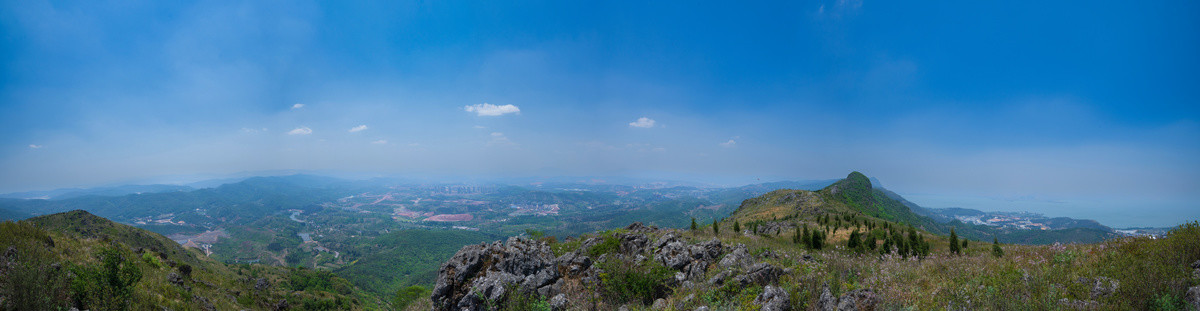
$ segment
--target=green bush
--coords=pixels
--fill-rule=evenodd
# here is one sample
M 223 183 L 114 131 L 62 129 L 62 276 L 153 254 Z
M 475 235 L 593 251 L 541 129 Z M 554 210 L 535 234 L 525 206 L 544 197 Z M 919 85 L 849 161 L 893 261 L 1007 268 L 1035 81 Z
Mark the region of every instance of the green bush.
M 522 291 L 515 285 L 511 285 L 506 288 L 507 295 L 503 298 L 503 301 L 493 302 L 488 302 L 489 307 L 484 308 L 490 310 L 511 311 L 550 311 L 552 310 L 548 302 L 542 297 L 534 293 Z
M 415 301 L 423 297 L 428 296 L 429 292 L 425 287 L 414 285 L 397 291 L 392 301 L 393 307 L 397 309 L 403 309 Z
M 10 222 L 0 223 L 0 251 L 6 252 L 12 246 L 14 256 L 7 259 L 12 261 L 4 271 L 0 279 L 0 301 L 0 310 L 43 310 L 66 309 L 65 301 L 68 296 L 67 285 L 67 271 L 53 263 L 58 261 L 49 249 L 53 247 L 53 242 L 45 232 L 32 226 Z
M 71 285 L 76 307 L 80 309 L 105 310 L 128 310 L 134 286 L 142 277 L 142 273 L 135 263 L 126 259 L 126 255 L 116 248 L 105 248 L 98 251 L 99 265 L 74 266 L 73 272 L 76 276 Z
M 591 247 L 588 251 L 588 255 L 594 258 L 598 257 L 603 254 L 613 253 L 619 250 L 620 244 L 620 240 L 612 234 L 606 234 L 601 242 Z
M 608 300 L 618 304 L 636 301 L 648 305 L 658 298 L 666 297 L 670 290 L 666 283 L 672 275 L 672 270 L 652 260 L 647 260 L 640 263 L 635 263 L 624 260 L 609 260 L 600 264 L 604 272 L 601 275 L 601 292 Z

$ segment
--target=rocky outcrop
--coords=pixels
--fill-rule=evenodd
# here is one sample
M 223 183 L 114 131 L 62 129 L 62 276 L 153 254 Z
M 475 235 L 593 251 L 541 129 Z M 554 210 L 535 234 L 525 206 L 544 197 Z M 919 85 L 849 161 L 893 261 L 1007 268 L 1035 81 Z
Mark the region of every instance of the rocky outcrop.
M 719 267 L 726 268 L 744 267 L 753 261 L 753 257 L 749 253 L 746 246 L 741 244 L 738 244 L 732 248 L 731 252 L 724 257 L 719 263 Z
M 819 298 L 817 305 L 817 310 L 834 311 L 865 311 L 876 310 L 881 301 L 877 294 L 869 289 L 859 289 L 850 291 L 835 299 L 827 286 L 823 290 Z
M 1093 280 L 1093 287 L 1090 293 L 1092 299 L 1097 299 L 1110 296 L 1116 292 L 1119 286 L 1119 282 L 1109 278 L 1101 276 Z
M 1189 288 L 1185 295 L 1185 302 L 1192 308 L 1196 310 L 1200 310 L 1200 286 L 1195 286 Z
M 789 294 L 784 290 L 782 288 L 768 285 L 769 286 L 764 287 L 763 293 L 758 296 L 754 301 L 754 304 L 761 306 L 761 311 L 789 311 L 791 304 Z
M 779 255 L 764 251 L 761 256 L 753 256 L 744 244 L 728 247 L 716 239 L 690 244 L 677 231 L 659 229 L 635 223 L 610 236 L 593 237 L 580 241 L 580 249 L 555 257 L 547 244 L 520 237 L 509 238 L 505 241 L 465 246 L 440 268 L 431 296 L 433 310 L 482 310 L 499 307 L 499 303 L 516 294 L 537 296 L 548 300 L 552 309 L 561 310 L 572 304 L 571 299 L 586 299 L 580 291 L 598 290 L 603 272 L 597 263 L 617 259 L 634 263 L 651 260 L 673 270 L 672 276 L 661 285 L 671 288 L 703 286 L 763 286 L 765 290 L 757 300 L 769 310 L 787 310 L 791 304 L 788 293 L 777 286 L 781 277 L 790 272 L 762 260 L 778 259 Z M 660 308 L 678 303 L 668 300 L 656 301 Z M 722 271 L 706 279 L 712 267 L 718 267 Z M 872 301 L 855 298 L 846 298 L 847 304 L 854 305 L 851 301 Z M 603 255 L 596 252 L 596 247 L 604 247 Z M 587 254 L 600 254 L 595 259 Z
M 658 246 L 654 254 L 653 259 L 667 267 L 685 273 L 688 279 L 697 279 L 703 276 L 707 271 L 709 264 L 713 262 L 725 251 L 721 242 L 715 239 L 692 245 L 687 245 L 673 233 L 668 233 L 653 243 Z
M 744 274 L 736 276 L 733 280 L 742 286 L 747 286 L 752 284 L 760 286 L 777 283 L 780 277 L 784 274 L 783 270 L 768 263 L 757 263 L 747 269 Z
M 554 285 L 560 276 L 557 269 L 556 260 L 546 244 L 519 237 L 512 237 L 502 244 L 498 242 L 466 246 L 457 253 L 440 268 L 431 299 L 436 310 L 482 310 L 486 301 L 496 301 L 504 299 L 513 290 L 539 291 L 550 293 L 551 289 L 541 290 Z M 590 265 L 590 260 L 576 256 L 564 258 L 570 265 Z M 552 266 L 556 269 L 546 269 Z
M 1063 298 L 1058 301 L 1059 307 L 1066 310 L 1093 310 L 1099 307 L 1099 305 L 1096 301 L 1090 300 L 1078 300 L 1067 298 Z

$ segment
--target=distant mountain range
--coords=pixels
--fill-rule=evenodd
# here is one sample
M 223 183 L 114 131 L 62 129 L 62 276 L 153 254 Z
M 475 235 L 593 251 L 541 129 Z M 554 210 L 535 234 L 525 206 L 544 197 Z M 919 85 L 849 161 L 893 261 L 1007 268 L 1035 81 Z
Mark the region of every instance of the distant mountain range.
M 350 180 L 307 174 L 211 180 L 185 185 L 127 185 L 91 188 L 73 188 L 0 194 L 0 207 L 0 219 L 23 219 L 31 216 L 78 209 L 85 209 L 121 221 L 161 214 L 182 213 L 199 210 L 224 217 L 251 219 L 274 213 L 281 209 L 295 209 L 330 201 L 344 194 L 415 184 L 411 181 L 389 178 Z M 780 189 L 817 190 L 833 184 L 839 179 L 772 182 L 725 188 L 704 187 L 694 183 L 672 182 L 656 182 L 652 180 L 624 178 L 559 177 L 555 178 L 522 178 L 505 180 L 524 187 L 554 191 L 579 190 L 606 192 L 636 192 L 645 189 L 660 189 L 659 193 L 671 193 L 675 197 L 695 195 L 716 205 L 717 213 L 729 213 L 742 200 Z M 932 223 L 962 227 L 970 232 L 1014 231 L 1026 236 L 1052 235 L 1048 230 L 1091 230 L 1128 235 L 1157 232 L 1153 230 L 1130 229 L 1118 231 L 1092 220 L 1045 216 L 1040 214 L 1024 212 L 990 212 L 961 208 L 924 208 L 885 188 L 878 179 L 868 178 L 869 184 L 881 194 L 908 208 L 915 215 L 929 218 Z M 275 207 L 263 206 L 262 202 L 274 202 Z M 1043 233 L 1025 232 L 1021 230 L 1048 231 Z M 1045 239 L 1034 239 L 1026 242 L 1045 241 Z
M 196 189 L 190 186 L 179 185 L 153 184 L 151 185 L 126 185 L 105 187 L 87 188 L 68 188 L 40 191 L 31 191 L 0 194 L 0 198 L 21 199 L 43 199 L 50 200 L 65 199 L 92 195 L 99 196 L 119 196 L 131 194 L 148 193 L 177 192 L 184 192 Z

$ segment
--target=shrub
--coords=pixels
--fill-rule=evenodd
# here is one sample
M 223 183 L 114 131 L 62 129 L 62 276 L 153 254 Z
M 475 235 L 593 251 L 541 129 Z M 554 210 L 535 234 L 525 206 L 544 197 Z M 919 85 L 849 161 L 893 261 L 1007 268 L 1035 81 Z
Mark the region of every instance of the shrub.
M 588 251 L 588 255 L 594 258 L 598 257 L 603 254 L 613 253 L 619 250 L 620 244 L 620 240 L 616 237 L 614 235 L 608 234 L 603 239 L 601 242 L 591 247 Z
M 600 275 L 601 279 L 601 293 L 609 300 L 618 304 L 635 301 L 648 305 L 658 298 L 666 297 L 670 290 L 666 283 L 672 276 L 672 270 L 655 261 L 649 260 L 638 263 L 622 260 L 609 260 L 601 264 L 603 271 Z
M 177 267 L 180 273 L 183 277 L 191 277 L 192 269 L 191 265 L 185 264 L 181 264 Z
M 133 285 L 141 279 L 142 274 L 139 268 L 132 262 L 128 261 L 124 255 L 116 248 L 104 248 L 98 251 L 99 259 L 99 265 L 76 266 L 73 270 L 76 277 L 72 282 L 73 299 L 77 308 L 82 309 L 113 310 L 127 310 L 132 296 Z
M 992 248 L 992 254 L 993 256 L 998 258 L 1003 257 L 1004 253 L 1001 247 L 996 238 L 994 238 Z
M 151 254 L 151 252 L 146 252 L 142 254 L 142 258 L 144 262 L 145 262 L 150 266 L 157 269 L 162 267 L 162 264 L 158 257 Z
M 392 300 L 393 307 L 397 309 L 403 309 L 420 298 L 427 296 L 429 292 L 425 287 L 414 285 L 397 291 Z
M 955 254 L 960 254 L 960 245 L 958 241 L 957 235 L 954 229 L 952 227 L 949 238 L 949 249 L 950 253 Z
M 504 297 L 503 301 L 495 302 L 491 302 L 492 306 L 485 308 L 490 310 L 509 311 L 550 311 L 552 310 L 549 304 L 544 298 L 534 293 L 520 290 L 519 286 L 511 285 L 505 290 L 509 294 Z

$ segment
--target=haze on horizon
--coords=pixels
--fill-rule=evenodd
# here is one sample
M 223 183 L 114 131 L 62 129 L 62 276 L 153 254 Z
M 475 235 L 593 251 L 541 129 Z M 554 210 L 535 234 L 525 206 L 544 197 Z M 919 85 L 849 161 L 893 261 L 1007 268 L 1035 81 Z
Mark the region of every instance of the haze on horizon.
M 1119 3 L 897 3 L 840 0 L 795 2 L 682 4 L 611 1 L 596 3 L 530 2 L 517 4 L 460 2 L 411 3 L 233 2 L 105 3 L 90 1 L 4 1 L 0 13 L 0 134 L 0 192 L 98 185 L 182 175 L 223 175 L 249 171 L 296 170 L 363 172 L 391 175 L 522 176 L 642 176 L 734 184 L 754 181 L 840 178 L 854 169 L 882 180 L 887 187 L 925 206 L 1042 212 L 1049 215 L 1096 219 L 1113 226 L 1170 225 L 1200 217 L 1200 57 L 1200 4 L 1193 2 Z

